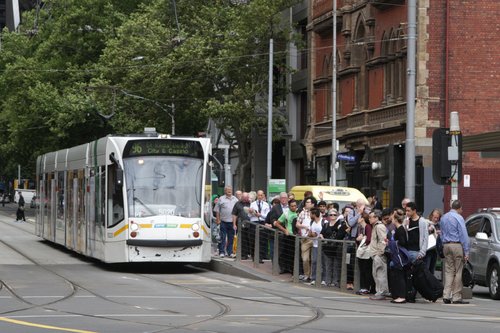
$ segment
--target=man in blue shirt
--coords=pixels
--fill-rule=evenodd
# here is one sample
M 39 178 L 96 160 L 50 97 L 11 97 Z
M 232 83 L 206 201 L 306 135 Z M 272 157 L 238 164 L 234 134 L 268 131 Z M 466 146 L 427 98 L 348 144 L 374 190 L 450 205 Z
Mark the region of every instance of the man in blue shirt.
M 441 237 L 444 245 L 445 281 L 443 296 L 443 302 L 446 304 L 469 304 L 462 300 L 462 274 L 464 263 L 468 260 L 469 254 L 469 240 L 464 219 L 461 215 L 462 211 L 462 203 L 458 200 L 454 200 L 451 206 L 451 210 L 442 217 L 440 222 L 441 228 Z

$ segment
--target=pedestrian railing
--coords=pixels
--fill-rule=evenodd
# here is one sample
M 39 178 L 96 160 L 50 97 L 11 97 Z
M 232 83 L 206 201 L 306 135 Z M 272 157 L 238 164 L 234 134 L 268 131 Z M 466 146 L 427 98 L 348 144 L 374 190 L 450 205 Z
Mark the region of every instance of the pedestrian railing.
M 284 234 L 281 230 L 273 229 L 250 221 L 238 222 L 236 261 L 252 260 L 255 268 L 262 264 L 264 259 L 271 260 L 272 266 L 272 275 L 279 275 L 286 272 L 292 274 L 293 282 L 298 283 L 306 282 L 301 277 L 309 272 L 314 279 L 314 285 L 318 287 L 329 287 L 338 288 L 343 291 L 347 290 L 347 284 L 352 282 L 355 290 L 359 289 L 359 273 L 358 260 L 356 256 L 356 243 L 352 240 L 317 239 L 317 247 L 314 251 L 312 244 L 313 238 Z M 324 280 L 325 284 L 321 285 Z

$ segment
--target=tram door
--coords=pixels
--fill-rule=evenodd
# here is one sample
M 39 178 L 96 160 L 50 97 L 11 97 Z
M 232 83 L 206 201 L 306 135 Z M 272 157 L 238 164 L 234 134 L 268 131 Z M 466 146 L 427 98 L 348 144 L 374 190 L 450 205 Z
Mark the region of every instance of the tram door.
M 50 197 L 49 216 L 51 229 L 50 230 L 50 237 L 49 239 L 55 243 L 56 227 L 56 180 L 57 179 L 53 178 L 50 181 Z
M 87 231 L 85 215 L 85 185 L 84 170 L 80 169 L 77 174 L 77 178 L 74 181 L 74 190 L 77 197 L 74 203 L 75 207 L 76 217 L 76 250 L 81 253 L 86 253 L 86 245 Z
M 65 182 L 65 172 L 61 171 L 55 173 L 57 174 L 56 180 L 54 192 L 56 202 L 54 208 L 56 217 L 55 230 L 55 239 L 57 243 L 62 244 L 66 244 L 66 220 L 66 213 L 65 206 L 66 202 L 64 186 Z

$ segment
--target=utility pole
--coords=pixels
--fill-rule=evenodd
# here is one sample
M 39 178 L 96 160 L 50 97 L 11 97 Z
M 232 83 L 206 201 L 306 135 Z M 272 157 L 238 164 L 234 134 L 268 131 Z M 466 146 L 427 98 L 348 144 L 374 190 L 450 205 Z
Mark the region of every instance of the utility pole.
M 459 149 L 458 144 L 459 140 L 459 136 L 461 132 L 459 124 L 459 117 L 458 112 L 450 112 L 450 126 L 451 144 L 448 148 L 448 159 L 451 165 L 451 175 L 450 179 L 451 191 L 451 198 L 450 207 L 454 200 L 458 200 L 459 164 L 458 166 L 459 156 Z
M 273 107 L 273 39 L 271 38 L 269 42 L 269 71 L 268 76 L 268 114 L 267 147 L 267 186 L 266 195 L 269 200 L 269 187 L 270 181 L 272 174 L 272 125 L 273 119 L 272 115 Z
M 335 187 L 337 178 L 336 171 L 337 149 L 336 126 L 336 116 L 337 110 L 336 105 L 337 97 L 336 99 L 337 66 L 336 58 L 337 42 L 336 38 L 337 34 L 337 17 L 336 13 L 337 9 L 337 0 L 332 0 L 333 2 L 332 18 L 333 22 L 332 53 L 332 82 L 331 95 L 332 101 L 332 145 L 331 168 L 331 172 L 330 185 Z
M 407 62 L 408 66 L 407 73 L 407 118 L 406 131 L 405 154 L 405 196 L 413 201 L 415 200 L 415 127 L 415 94 L 416 72 L 416 15 L 417 17 L 416 8 L 417 0 L 408 0 L 408 31 L 407 54 Z

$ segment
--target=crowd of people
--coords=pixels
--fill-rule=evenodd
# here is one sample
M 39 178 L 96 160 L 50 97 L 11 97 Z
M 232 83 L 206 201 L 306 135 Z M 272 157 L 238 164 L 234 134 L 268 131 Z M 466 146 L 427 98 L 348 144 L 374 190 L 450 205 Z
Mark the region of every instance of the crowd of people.
M 390 299 L 392 303 L 400 304 L 415 301 L 416 290 L 414 280 L 416 267 L 421 267 L 433 276 L 439 255 L 443 258 L 444 291 L 442 285 L 439 295 L 445 304 L 468 304 L 462 298 L 462 271 L 464 263 L 468 260 L 469 242 L 464 220 L 461 214 L 462 205 L 460 201 L 454 201 L 449 212 L 444 214 L 438 209 L 433 209 L 427 219 L 420 215 L 416 203 L 406 198 L 402 200 L 401 207 L 384 209 L 381 202 L 375 196 L 346 205 L 341 210 L 337 203 L 328 203 L 305 192 L 303 200 L 297 201 L 291 193 L 282 192 L 268 203 L 264 191 L 249 192 L 235 191 L 227 185 L 223 195 L 214 199 L 214 221 L 218 229 L 218 256 L 235 257 L 233 241 L 236 233 L 241 239 L 241 259 L 246 260 L 258 256 L 259 262 L 273 257 L 274 237 L 270 230 L 279 231 L 279 250 L 278 257 L 280 273 L 293 273 L 294 263 L 295 237 L 300 237 L 300 280 L 305 283 L 316 284 L 316 279 L 321 279 L 321 285 L 339 287 L 342 266 L 343 242 L 350 240 L 348 248 L 349 260 L 345 260 L 347 272 L 347 290 L 354 290 L 354 262 L 351 258 L 357 257 L 361 287 L 355 292 L 360 295 L 369 295 L 372 300 Z M 257 224 L 262 226 L 259 230 L 260 247 L 256 254 L 254 247 Z M 317 276 L 317 263 L 321 255 L 321 276 Z

